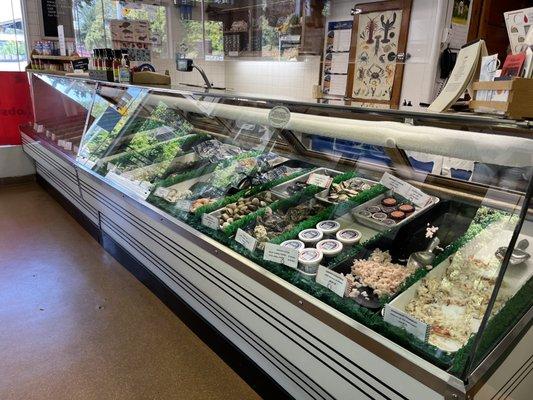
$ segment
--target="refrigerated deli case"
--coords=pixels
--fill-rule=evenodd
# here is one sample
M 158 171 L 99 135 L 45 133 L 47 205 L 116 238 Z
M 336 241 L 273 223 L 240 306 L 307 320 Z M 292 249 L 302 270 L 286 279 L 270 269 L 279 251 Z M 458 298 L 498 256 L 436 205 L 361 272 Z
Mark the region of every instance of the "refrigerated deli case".
M 522 390 L 515 376 L 527 377 L 531 362 L 530 335 L 533 263 L 529 256 L 533 229 L 531 202 L 533 154 L 532 128 L 528 123 L 487 117 L 371 110 L 216 92 L 203 93 L 181 88 L 159 88 L 98 82 L 84 79 L 32 73 L 31 82 L 36 122 L 20 128 L 26 153 L 35 159 L 37 174 L 60 193 L 98 233 L 104 247 L 111 242 L 132 256 L 295 398 L 398 399 L 485 398 Z

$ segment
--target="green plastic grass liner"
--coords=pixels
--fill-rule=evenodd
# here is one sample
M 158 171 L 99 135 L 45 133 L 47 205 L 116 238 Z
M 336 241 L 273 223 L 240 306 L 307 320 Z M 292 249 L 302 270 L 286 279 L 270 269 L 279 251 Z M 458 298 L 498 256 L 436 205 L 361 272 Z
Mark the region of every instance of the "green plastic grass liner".
M 297 172 L 285 177 L 282 177 L 266 183 L 250 188 L 242 190 L 234 194 L 235 195 L 228 196 L 212 203 L 198 208 L 195 212 L 195 214 L 200 215 L 205 213 L 209 213 L 224 207 L 229 204 L 234 203 L 238 201 L 242 198 L 247 198 L 255 195 L 262 192 L 269 190 L 273 187 L 304 174 L 310 170 L 302 170 L 304 171 Z
M 222 161 L 218 163 L 212 163 L 208 164 L 203 167 L 189 171 L 170 176 L 160 181 L 156 184 L 156 188 L 159 187 L 167 187 L 172 186 L 178 183 L 186 181 L 212 172 L 218 167 L 224 168 L 229 165 L 233 162 L 243 159 L 251 157 L 256 157 L 262 153 L 259 151 L 247 151 L 249 152 L 244 152 L 236 156 Z
M 165 161 L 173 158 L 181 152 L 182 147 L 187 144 L 195 142 L 203 138 L 199 135 L 193 135 L 182 138 L 180 137 L 163 142 L 154 144 L 138 150 L 132 150 L 124 155 L 111 161 L 114 165 L 119 166 L 126 165 L 124 166 L 143 167 L 147 160 L 152 164 Z
M 268 206 L 251 213 L 240 219 L 232 223 L 223 230 L 229 237 L 235 235 L 238 229 L 244 227 L 259 217 L 265 215 L 267 208 L 269 208 L 273 211 L 290 208 L 312 198 L 317 193 L 324 189 L 314 185 L 310 185 L 296 194 L 286 199 L 276 200 Z
M 533 278 L 530 278 L 526 284 L 522 286 L 514 296 L 507 301 L 500 311 L 489 320 L 479 345 L 477 354 L 485 357 L 492 349 L 494 345 L 500 341 L 517 322 L 533 305 Z M 472 335 L 466 345 L 461 348 L 457 353 L 452 366 L 449 372 L 455 375 L 460 375 L 464 370 L 466 363 L 471 352 L 475 336 L 476 335 Z M 482 360 L 478 357 L 476 357 L 476 365 Z
M 279 244 L 283 242 L 297 237 L 300 232 L 306 229 L 315 228 L 318 222 L 328 219 L 337 218 L 343 215 L 354 207 L 364 203 L 377 196 L 387 190 L 383 185 L 374 185 L 371 189 L 365 190 L 343 202 L 338 204 L 329 206 L 317 214 L 301 222 L 290 230 L 274 238 L 269 242 Z
M 209 236 L 221 244 L 235 251 L 279 277 L 320 300 L 326 304 L 399 344 L 415 354 L 431 362 L 442 369 L 448 368 L 452 363 L 452 358 L 450 354 L 442 351 L 436 347 L 420 340 L 405 331 L 384 322 L 380 315 L 360 306 L 351 299 L 338 296 L 328 289 L 305 277 L 296 270 L 283 265 L 263 260 L 261 252 L 251 252 L 235 241 L 224 232 L 220 230 L 212 230 L 202 225 L 199 216 L 190 213 L 186 218 L 189 225 L 195 229 Z

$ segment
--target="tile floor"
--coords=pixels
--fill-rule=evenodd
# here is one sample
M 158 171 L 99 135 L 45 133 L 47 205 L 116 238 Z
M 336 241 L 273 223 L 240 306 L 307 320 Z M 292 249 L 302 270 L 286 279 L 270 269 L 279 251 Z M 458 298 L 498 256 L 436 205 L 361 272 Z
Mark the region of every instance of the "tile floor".
M 100 247 L 44 190 L 34 183 L 0 187 L 0 400 L 125 399 L 255 399 L 259 396 L 147 289 Z

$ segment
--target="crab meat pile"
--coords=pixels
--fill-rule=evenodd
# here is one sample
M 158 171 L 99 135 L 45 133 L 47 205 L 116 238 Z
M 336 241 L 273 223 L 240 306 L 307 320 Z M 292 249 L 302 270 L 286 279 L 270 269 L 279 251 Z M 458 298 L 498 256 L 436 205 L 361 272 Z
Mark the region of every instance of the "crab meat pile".
M 347 295 L 350 297 L 355 297 L 360 294 L 358 288 L 365 286 L 372 288 L 374 293 L 379 297 L 394 294 L 405 280 L 409 276 L 415 271 L 415 268 L 393 263 L 390 255 L 387 251 L 383 251 L 377 249 L 373 251 L 368 259 L 359 259 L 355 260 L 351 270 L 351 274 L 347 274 L 348 285 L 349 289 Z

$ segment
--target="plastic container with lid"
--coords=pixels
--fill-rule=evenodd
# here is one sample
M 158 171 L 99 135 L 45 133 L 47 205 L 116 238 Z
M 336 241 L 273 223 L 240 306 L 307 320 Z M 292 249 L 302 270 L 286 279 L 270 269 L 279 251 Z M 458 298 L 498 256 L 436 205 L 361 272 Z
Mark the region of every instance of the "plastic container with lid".
M 316 229 L 320 230 L 326 238 L 327 237 L 334 237 L 335 233 L 340 229 L 340 224 L 337 222 L 333 220 L 327 220 L 319 222 L 316 226 Z
M 302 241 L 294 239 L 295 240 L 288 240 L 281 243 L 281 246 L 290 248 L 295 249 L 299 251 L 304 249 L 305 248 L 305 244 Z
M 337 232 L 336 236 L 337 240 L 341 242 L 344 246 L 351 246 L 357 244 L 360 240 L 362 236 L 361 232 L 358 231 L 354 229 L 348 229 L 350 228 L 346 229 L 343 229 Z
M 306 229 L 300 232 L 298 236 L 298 238 L 308 246 L 313 246 L 319 241 L 323 239 L 323 234 L 320 230 L 312 228 L 308 229 Z
M 300 251 L 298 259 L 299 264 L 299 268 L 303 271 L 307 273 L 312 273 L 310 274 L 316 273 L 321 262 L 323 258 L 323 255 L 321 251 L 315 248 L 307 248 Z
M 337 255 L 341 252 L 343 248 L 343 244 L 338 240 L 332 239 L 326 239 L 319 241 L 316 246 L 316 248 L 322 252 L 325 257 L 333 257 Z

